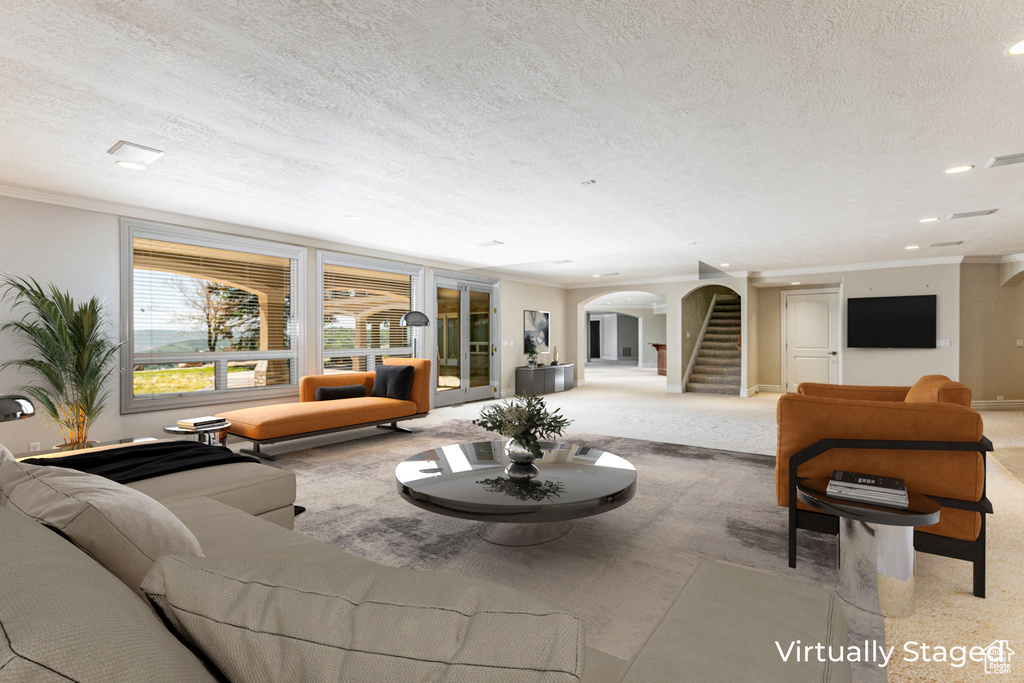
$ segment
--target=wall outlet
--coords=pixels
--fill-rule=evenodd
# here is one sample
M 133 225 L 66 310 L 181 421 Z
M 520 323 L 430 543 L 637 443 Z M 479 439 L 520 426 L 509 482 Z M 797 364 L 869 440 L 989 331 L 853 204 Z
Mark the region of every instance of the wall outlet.
M 950 347 L 950 340 L 948 339 L 937 339 L 936 342 L 936 346 L 939 347 Z
M 996 400 L 998 401 L 1002 401 L 1004 400 L 1004 396 L 998 395 L 997 394 Z
M 691 333 L 689 332 L 687 332 L 686 335 L 687 338 L 691 338 Z
M 41 442 L 29 442 L 29 452 L 39 452 L 41 449 Z
M 1016 347 L 1020 348 L 1024 346 L 1024 339 L 1020 339 L 1016 340 Z

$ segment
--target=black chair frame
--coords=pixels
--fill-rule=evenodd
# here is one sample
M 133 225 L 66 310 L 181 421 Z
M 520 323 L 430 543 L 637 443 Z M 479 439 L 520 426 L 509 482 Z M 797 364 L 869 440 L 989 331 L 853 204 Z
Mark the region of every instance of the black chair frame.
M 936 451 L 973 451 L 981 453 L 987 480 L 987 453 L 993 450 L 992 442 L 984 436 L 979 442 L 892 441 L 823 439 L 799 451 L 790 457 L 788 486 L 789 496 L 789 567 L 796 568 L 797 529 L 837 535 L 839 530 L 839 519 L 831 514 L 797 509 L 797 487 L 799 466 L 833 449 L 925 450 Z M 933 496 L 928 496 L 944 507 L 974 511 L 981 513 L 981 527 L 977 540 L 969 541 L 936 535 L 919 530 L 914 531 L 914 549 L 922 552 L 973 562 L 973 594 L 980 598 L 985 598 L 985 536 L 986 514 L 994 514 L 991 502 L 986 498 L 987 481 L 985 482 L 979 502 Z

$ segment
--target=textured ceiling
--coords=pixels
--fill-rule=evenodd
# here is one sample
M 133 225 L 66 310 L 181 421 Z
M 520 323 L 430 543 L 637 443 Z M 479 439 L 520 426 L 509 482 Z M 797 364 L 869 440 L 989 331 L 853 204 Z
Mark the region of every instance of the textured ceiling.
M 1024 152 L 1024 57 L 1007 56 L 1006 47 L 1024 38 L 1024 7 L 1019 0 L 897 2 L 860 0 L 712 2 L 649 0 L 643 3 L 407 0 L 279 0 L 203 2 L 178 0 L 4 0 L 0 5 L 0 182 L 166 210 L 561 283 L 591 283 L 593 273 L 619 272 L 618 279 L 693 275 L 699 259 L 737 271 L 761 271 L 954 255 L 999 255 L 1024 252 L 1024 164 L 985 170 L 991 156 Z M 120 138 L 168 152 L 143 173 L 117 168 L 105 151 Z M 922 224 L 918 218 L 997 207 L 993 216 Z M 962 246 L 905 251 L 903 246 L 961 239 Z M 979 168 L 953 177 L 941 171 L 959 163 Z M 493 239 L 505 244 L 483 250 L 469 247 Z

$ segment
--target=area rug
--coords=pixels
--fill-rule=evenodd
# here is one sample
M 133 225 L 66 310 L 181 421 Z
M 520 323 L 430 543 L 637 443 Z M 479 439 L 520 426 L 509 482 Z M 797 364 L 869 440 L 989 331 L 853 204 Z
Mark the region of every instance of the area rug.
M 787 563 L 787 511 L 775 503 L 774 458 L 761 455 L 597 435 L 570 434 L 563 440 L 581 443 L 623 456 L 638 469 L 638 488 L 635 498 L 620 508 L 575 522 L 569 534 L 544 545 L 516 548 L 491 545 L 478 536 L 482 523 L 437 515 L 412 506 L 397 495 L 394 471 L 398 462 L 421 451 L 448 444 L 493 439 L 493 435 L 467 421 L 455 420 L 411 434 L 390 433 L 282 454 L 273 465 L 296 472 L 299 503 L 308 510 L 296 519 L 296 529 L 315 539 L 388 566 L 415 568 L 483 578 L 531 592 L 579 615 L 585 623 L 588 644 L 623 659 L 631 659 L 660 620 L 700 561 L 705 557 L 811 583 L 832 591 L 836 580 L 836 538 L 803 532 L 799 540 L 798 567 L 790 570 Z M 883 619 L 851 607 L 846 610 L 851 642 L 884 641 Z M 855 681 L 885 680 L 885 670 L 865 667 L 855 671 Z

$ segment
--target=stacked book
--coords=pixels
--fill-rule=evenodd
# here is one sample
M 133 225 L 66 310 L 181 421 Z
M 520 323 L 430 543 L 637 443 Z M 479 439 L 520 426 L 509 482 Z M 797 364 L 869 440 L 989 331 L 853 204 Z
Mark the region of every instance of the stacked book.
M 219 426 L 223 426 L 227 424 L 227 420 L 221 417 L 209 416 L 188 418 L 177 421 L 177 426 L 181 429 L 195 431 L 213 429 Z
M 833 474 L 826 491 L 828 496 L 836 498 L 895 508 L 906 509 L 909 505 L 904 479 L 836 470 Z

